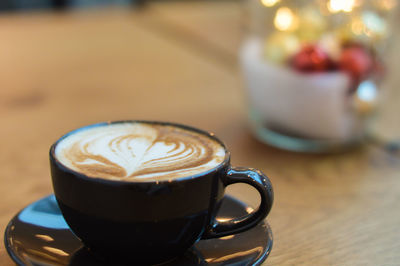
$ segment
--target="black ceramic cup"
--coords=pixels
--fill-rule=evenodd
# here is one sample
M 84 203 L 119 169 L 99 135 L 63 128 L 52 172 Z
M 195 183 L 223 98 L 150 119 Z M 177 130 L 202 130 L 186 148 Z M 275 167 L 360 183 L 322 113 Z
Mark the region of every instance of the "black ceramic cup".
M 249 168 L 238 168 L 230 166 L 230 155 L 223 143 L 210 133 L 186 126 L 172 123 L 141 121 L 117 121 L 111 123 L 143 123 L 169 125 L 203 134 L 219 142 L 225 150 L 226 154 L 223 162 L 213 169 L 191 176 L 164 181 L 144 181 L 136 182 L 118 181 L 89 177 L 66 167 L 55 157 L 55 149 L 60 140 L 85 128 L 78 129 L 67 134 L 61 138 L 51 146 L 50 153 L 51 174 L 55 196 L 64 217 L 74 234 L 81 239 L 85 246 L 101 257 L 113 258 L 122 257 L 129 257 L 141 262 L 151 263 L 166 261 L 182 254 L 196 242 L 201 239 L 215 238 L 238 233 L 252 228 L 266 217 L 270 210 L 273 202 L 273 191 L 269 179 L 260 171 Z M 224 191 L 227 186 L 236 183 L 246 183 L 255 188 L 261 196 L 261 203 L 256 211 L 245 216 L 226 221 L 217 221 L 215 218 L 224 195 Z M 92 126 L 103 126 L 110 123 L 100 123 Z

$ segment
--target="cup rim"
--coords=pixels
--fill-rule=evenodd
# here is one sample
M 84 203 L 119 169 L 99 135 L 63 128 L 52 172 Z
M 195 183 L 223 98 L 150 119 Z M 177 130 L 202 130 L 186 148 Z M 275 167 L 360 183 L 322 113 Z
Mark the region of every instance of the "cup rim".
M 222 168 L 228 165 L 230 161 L 230 153 L 227 149 L 225 144 L 211 132 L 203 130 L 183 124 L 165 121 L 145 120 L 117 120 L 115 121 L 111 121 L 101 122 L 77 128 L 68 132 L 60 137 L 51 145 L 49 154 L 51 160 L 58 168 L 79 178 L 89 181 L 99 182 L 112 185 L 131 184 L 167 184 L 195 179 L 209 174 L 210 173 L 219 171 Z M 166 126 L 172 126 L 195 132 L 206 136 L 214 140 L 222 146 L 225 152 L 224 160 L 216 166 L 206 171 L 191 175 L 176 178 L 156 181 L 158 180 L 126 181 L 112 180 L 99 177 L 90 177 L 84 174 L 74 170 L 68 167 L 58 160 L 55 154 L 55 149 L 59 142 L 71 135 L 83 130 L 95 127 L 114 124 L 123 124 L 126 123 L 137 123 L 152 124 Z

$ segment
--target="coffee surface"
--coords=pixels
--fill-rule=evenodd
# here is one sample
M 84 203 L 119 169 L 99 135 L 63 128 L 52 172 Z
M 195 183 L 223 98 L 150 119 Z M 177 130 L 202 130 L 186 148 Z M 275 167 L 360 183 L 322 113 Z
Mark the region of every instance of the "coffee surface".
M 166 180 L 194 175 L 214 168 L 222 163 L 225 157 L 225 150 L 221 144 L 206 135 L 174 126 L 143 123 L 132 123 L 126 122 L 84 128 L 67 136 L 56 145 L 55 152 L 56 158 L 66 167 L 90 177 L 124 181 L 133 181 Z

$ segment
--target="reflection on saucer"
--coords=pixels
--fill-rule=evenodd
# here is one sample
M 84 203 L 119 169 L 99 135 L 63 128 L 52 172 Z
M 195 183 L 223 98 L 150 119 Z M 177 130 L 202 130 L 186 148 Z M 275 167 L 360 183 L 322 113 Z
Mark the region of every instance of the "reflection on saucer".
M 18 217 L 21 221 L 29 224 L 48 228 L 55 229 L 67 229 L 69 228 L 67 224 L 62 216 L 57 204 L 56 200 L 54 195 L 52 195 L 47 198 L 49 200 L 43 200 L 39 201 L 35 204 L 30 205 L 19 213 Z
M 85 247 L 83 247 L 73 254 L 69 264 L 71 266 L 86 265 L 109 266 L 107 265 L 121 266 L 129 264 L 132 265 L 136 265 L 133 257 L 131 263 L 124 260 L 119 261 L 117 260 L 110 261 L 105 258 L 99 258 L 97 254 L 93 254 L 90 250 Z M 175 266 L 198 265 L 205 265 L 206 261 L 202 257 L 198 250 L 194 248 L 188 250 L 184 255 L 169 262 L 163 263 L 162 266 Z
M 81 241 L 70 231 L 58 207 L 55 197 L 52 195 L 34 202 L 24 209 L 11 220 L 5 231 L 5 246 L 12 259 L 19 265 L 71 265 L 75 266 L 82 265 L 110 265 L 110 261 L 98 255 L 94 254 L 82 245 Z M 259 265 L 266 259 L 272 249 L 272 234 L 267 223 L 263 222 L 248 231 L 215 239 L 202 240 L 198 242 L 182 256 L 162 265 L 164 266 L 205 265 Z M 250 207 L 244 203 L 230 196 L 225 196 L 219 214 L 218 220 L 229 220 L 235 217 L 239 217 L 247 214 Z M 135 258 L 128 255 L 123 259 L 113 258 L 112 265 L 133 265 Z

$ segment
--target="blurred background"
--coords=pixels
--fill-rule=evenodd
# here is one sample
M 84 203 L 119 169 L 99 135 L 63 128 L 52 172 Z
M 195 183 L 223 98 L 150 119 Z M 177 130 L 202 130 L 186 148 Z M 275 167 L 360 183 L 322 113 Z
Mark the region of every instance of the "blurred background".
M 400 66 L 398 13 L 387 20 L 381 8 L 396 8 L 397 0 L 248 0 L 143 1 L 135 0 L 52 0 L 0 0 L 0 164 L 2 171 L 0 175 L 0 227 L 1 231 L 19 209 L 52 192 L 48 163 L 48 149 L 53 142 L 70 130 L 101 121 L 128 119 L 163 120 L 186 124 L 213 132 L 225 142 L 232 155 L 232 165 L 255 167 L 268 174 L 274 186 L 276 199 L 269 218 L 276 242 L 268 262 L 272 265 L 397 265 L 400 260 L 399 243 L 400 162 L 394 147 L 386 144 L 400 138 L 399 107 L 400 94 L 398 70 Z M 288 94 L 264 98 L 254 94 L 261 111 L 270 115 L 263 107 L 277 103 L 276 117 L 291 124 L 303 121 L 302 110 L 314 105 L 312 125 L 320 125 L 328 121 L 318 117 L 333 101 L 342 107 L 331 109 L 374 118 L 373 129 L 374 139 L 340 153 L 297 153 L 275 148 L 260 141 L 249 126 L 248 95 L 252 83 L 260 94 L 274 90 Z M 353 50 L 365 62 L 371 61 L 375 53 L 367 53 L 370 44 L 382 38 L 385 47 L 379 57 L 385 62 L 385 76 L 376 88 L 383 97 L 376 109 L 374 93 L 370 93 L 361 109 L 353 108 L 354 93 L 367 75 L 362 74 L 363 79 L 341 86 L 335 101 L 326 96 L 321 103 L 315 97 L 303 98 L 308 78 L 330 75 L 339 69 L 337 61 L 331 69 L 330 58 L 318 52 L 319 38 L 337 27 L 359 42 Z M 228 191 L 254 207 L 258 205 L 258 195 L 246 185 L 234 185 Z M 297 137 L 315 133 L 313 126 L 306 126 L 300 134 L 291 126 L 279 132 Z M 302 39 L 304 26 L 319 30 L 316 39 Z M 262 49 L 255 53 L 251 45 L 250 54 L 243 53 L 245 45 L 255 38 Z M 0 250 L 0 265 L 13 265 L 2 244 Z M 269 64 L 283 68 L 286 75 L 275 75 L 264 67 Z M 309 50 L 297 50 L 304 40 L 315 47 Z M 322 22 L 328 17 L 335 23 L 321 31 Z M 315 91 L 326 86 L 336 92 L 333 82 L 323 82 Z M 297 76 L 292 86 L 280 86 L 292 76 Z M 314 11 L 318 5 L 324 6 L 329 14 Z M 349 65 L 360 66 L 357 56 L 351 59 Z M 335 47 L 335 38 L 327 38 L 328 47 Z M 317 65 L 308 65 L 316 51 Z M 364 10 L 361 3 L 366 3 L 367 13 L 362 17 Z M 338 21 L 354 20 L 355 25 Z M 265 82 L 267 75 L 276 83 Z M 289 110 L 296 115 L 282 116 Z M 340 42 L 340 51 L 348 45 Z M 295 65 L 292 58 L 299 58 Z
M 0 11 L 7 11 L 20 10 L 31 9 L 54 8 L 58 8 L 58 9 L 62 8 L 77 7 L 85 7 L 105 5 L 135 5 L 140 4 L 143 0 L 115 0 L 111 1 L 107 0 L 32 0 L 34 1 L 26 0 L 2 0 L 0 3 Z

